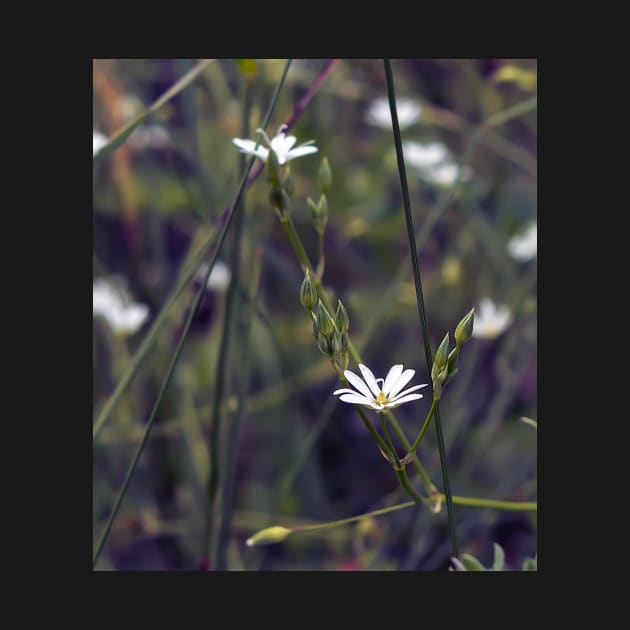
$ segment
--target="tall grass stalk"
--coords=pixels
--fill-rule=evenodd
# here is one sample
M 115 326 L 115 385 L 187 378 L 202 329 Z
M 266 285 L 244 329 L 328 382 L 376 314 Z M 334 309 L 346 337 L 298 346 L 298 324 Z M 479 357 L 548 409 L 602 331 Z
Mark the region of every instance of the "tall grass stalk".
M 400 132 L 396 108 L 396 101 L 393 77 L 390 60 L 384 58 L 384 64 L 394 137 L 407 229 L 414 276 L 419 317 L 422 331 L 427 370 L 430 371 L 432 366 L 432 357 L 420 274 L 415 240 L 415 236 L 405 169 Z M 444 485 L 449 524 L 449 528 L 454 556 L 459 556 L 451 494 L 446 461 L 446 452 L 442 432 L 439 405 L 435 404 L 435 420 L 442 473 Z

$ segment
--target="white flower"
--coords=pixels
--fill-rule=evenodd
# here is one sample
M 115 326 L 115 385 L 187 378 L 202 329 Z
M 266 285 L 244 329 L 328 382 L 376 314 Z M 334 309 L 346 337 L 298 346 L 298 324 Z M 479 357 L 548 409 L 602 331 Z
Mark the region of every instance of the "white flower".
M 218 260 L 217 260 L 214 265 L 206 286 L 206 290 L 214 289 L 221 290 L 225 290 L 228 286 L 231 280 L 231 272 L 228 266 L 224 263 Z M 202 282 L 208 270 L 208 263 L 203 263 L 199 268 L 197 274 L 198 281 Z
M 97 130 L 93 128 L 93 156 L 107 143 L 107 138 L 104 134 Z
M 450 152 L 447 146 L 441 142 L 433 142 L 425 144 L 410 141 L 403 144 L 403 150 L 406 163 L 421 170 L 433 168 L 441 164 L 450 159 Z
M 160 149 L 167 148 L 171 143 L 171 137 L 169 131 L 164 126 L 157 124 L 144 127 L 140 127 L 131 134 L 128 141 L 130 146 L 135 150 L 141 151 L 147 148 Z
M 473 325 L 473 337 L 490 339 L 498 336 L 510 325 L 513 320 L 513 316 L 509 307 L 505 305 L 496 306 L 490 298 L 484 297 L 475 310 L 475 315 Z
M 404 403 L 422 398 L 423 394 L 411 394 L 411 392 L 427 386 L 427 384 L 417 385 L 406 390 L 401 391 L 414 375 L 416 370 L 411 369 L 403 370 L 403 365 L 398 364 L 391 367 L 385 379 L 380 378 L 376 379 L 371 370 L 364 365 L 358 364 L 363 376 L 363 380 L 350 370 L 345 370 L 344 375 L 349 382 L 357 391 L 347 388 L 339 389 L 333 392 L 334 395 L 340 395 L 340 400 L 353 404 L 365 405 L 378 411 L 395 408 Z M 381 381 L 381 387 L 377 384 Z
M 367 123 L 387 129 L 391 129 L 392 125 L 390 108 L 388 99 L 384 98 L 378 98 L 370 105 L 365 118 Z M 403 98 L 396 101 L 396 107 L 398 116 L 399 128 L 404 129 L 414 124 L 420 117 L 422 111 L 420 106 L 412 100 Z
M 147 319 L 149 312 L 148 306 L 141 304 L 135 304 L 125 300 L 121 294 L 108 282 L 102 280 L 96 280 L 93 284 L 93 315 L 101 316 L 107 321 L 114 331 L 126 334 L 132 334 L 138 330 Z
M 522 262 L 530 260 L 537 256 L 537 223 L 533 223 L 522 233 L 516 235 L 509 241 L 507 246 L 509 254 L 515 259 Z
M 472 170 L 468 167 L 461 167 L 453 161 L 448 147 L 443 142 L 433 142 L 425 144 L 414 142 L 406 142 L 403 146 L 404 155 L 406 163 L 415 168 L 424 180 L 437 186 L 452 186 L 459 176 L 462 181 L 469 181 L 472 175 Z
M 318 148 L 312 145 L 315 141 L 311 140 L 297 147 L 292 148 L 296 141 L 296 136 L 286 136 L 287 126 L 283 124 L 274 138 L 269 140 L 263 130 L 257 128 L 257 132 L 263 133 L 263 138 L 271 149 L 275 152 L 280 166 L 291 160 L 302 156 L 317 152 Z M 233 138 L 233 142 L 240 150 L 243 153 L 255 156 L 266 162 L 269 155 L 269 148 L 259 145 L 256 149 L 256 142 L 248 139 Z

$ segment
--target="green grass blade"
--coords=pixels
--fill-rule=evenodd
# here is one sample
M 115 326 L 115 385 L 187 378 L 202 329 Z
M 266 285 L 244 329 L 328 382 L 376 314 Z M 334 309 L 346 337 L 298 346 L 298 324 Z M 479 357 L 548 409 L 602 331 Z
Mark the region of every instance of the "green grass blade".
M 393 76 L 389 59 L 384 59 L 384 63 L 395 144 L 408 236 L 415 283 L 419 317 L 422 331 L 427 370 L 431 371 L 432 357 L 421 280 L 419 269 L 414 230 L 402 148 L 402 144 L 396 108 L 396 103 Z M 452 496 L 449 483 L 445 449 L 440 418 L 439 405 L 435 407 L 435 420 L 447 508 L 451 541 L 454 556 L 459 557 L 453 510 Z
M 174 84 L 148 108 L 119 130 L 113 135 L 103 147 L 93 155 L 93 166 L 95 167 L 118 147 L 152 114 L 158 110 L 166 103 L 193 82 L 197 77 L 215 59 L 204 59 L 182 77 Z

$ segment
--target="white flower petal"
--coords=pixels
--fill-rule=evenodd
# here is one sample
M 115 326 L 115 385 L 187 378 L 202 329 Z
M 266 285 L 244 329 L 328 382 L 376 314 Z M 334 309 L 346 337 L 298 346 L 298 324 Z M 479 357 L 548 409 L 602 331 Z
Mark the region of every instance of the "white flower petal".
M 297 139 L 295 136 L 286 136 L 282 134 L 275 137 L 271 140 L 271 146 L 277 154 L 286 157 L 290 150 L 294 145 Z
M 247 154 L 254 155 L 265 161 L 267 160 L 269 154 L 269 150 L 265 147 L 260 145 L 256 148 L 256 144 L 253 140 L 234 138 L 233 142 L 242 152 Z
M 385 407 L 391 409 L 395 408 L 404 403 L 419 399 L 424 396 L 421 394 L 409 394 L 409 395 L 386 404 Z
M 354 390 L 346 388 L 342 388 L 342 389 L 335 390 L 332 395 L 336 395 L 344 393 L 356 394 L 358 393 Z
M 391 389 L 397 380 L 400 376 L 403 370 L 403 364 L 397 364 L 391 367 L 385 379 L 382 390 L 385 395 L 388 396 Z
M 373 398 L 373 396 L 365 382 L 356 374 L 349 370 L 345 370 L 344 374 L 347 380 L 360 392 L 371 399 Z
M 395 396 L 389 397 L 390 401 L 394 402 L 396 400 L 412 392 L 417 390 L 428 386 L 428 384 L 420 384 L 407 389 L 402 392 L 399 393 Z
M 358 366 L 362 373 L 365 381 L 369 387 L 372 391 L 375 397 L 377 397 L 381 391 L 377 383 L 374 375 L 372 371 L 366 366 L 362 364 Z
M 340 396 L 340 400 L 353 404 L 365 405 L 370 407 L 374 409 L 378 408 L 371 400 L 358 394 L 344 394 Z
M 287 156 L 287 161 L 306 155 L 318 152 L 318 148 L 313 146 L 306 146 L 303 145 L 291 150 Z
M 406 369 L 400 376 L 389 392 L 388 398 L 393 399 L 413 377 L 415 374 L 415 370 L 411 369 Z

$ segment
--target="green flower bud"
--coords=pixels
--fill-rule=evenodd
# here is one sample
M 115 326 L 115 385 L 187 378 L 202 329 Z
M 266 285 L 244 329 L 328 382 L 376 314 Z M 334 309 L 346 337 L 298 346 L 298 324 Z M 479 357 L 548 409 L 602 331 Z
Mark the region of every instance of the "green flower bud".
M 309 198 L 307 198 L 307 202 L 311 209 L 312 213 L 312 217 L 315 228 L 318 233 L 323 234 L 328 220 L 328 205 L 326 197 L 323 193 L 317 205 Z
M 455 332 L 455 339 L 457 344 L 461 345 L 468 341 L 472 336 L 474 317 L 474 306 L 462 319 L 457 326 Z
M 346 310 L 340 299 L 338 300 L 338 304 L 335 317 L 335 322 L 337 330 L 342 333 L 347 333 L 349 329 L 349 318 Z
M 450 377 L 454 376 L 458 370 L 457 366 L 457 362 L 459 353 L 459 346 L 456 346 L 451 352 L 448 356 L 447 366 L 449 378 Z
M 341 345 L 341 341 L 339 333 L 335 328 L 332 332 L 330 339 L 330 345 L 331 355 L 334 356 L 340 354 L 342 348 Z
M 328 192 L 331 188 L 332 184 L 332 175 L 327 158 L 325 157 L 322 162 L 319 168 L 317 178 L 319 189 L 324 193 Z
M 281 526 L 274 526 L 262 530 L 258 532 L 246 541 L 246 545 L 250 547 L 263 544 L 271 544 L 284 541 L 292 532 L 292 530 Z
M 303 282 L 300 289 L 300 302 L 310 313 L 317 302 L 317 292 L 312 283 L 309 271 L 307 268 Z
M 348 352 L 348 336 L 347 332 L 342 332 L 341 334 L 340 332 L 341 349 L 341 353 L 343 354 L 347 354 Z
M 279 185 L 279 171 L 280 167 L 277 155 L 273 149 L 269 149 L 269 154 L 267 158 L 266 165 L 266 172 L 269 179 L 272 182 L 277 186 Z
M 326 338 L 330 336 L 334 328 L 334 323 L 331 317 L 326 308 L 320 299 L 318 303 L 317 310 L 317 320 L 318 332 L 324 335 Z
M 317 333 L 317 337 L 316 338 L 318 347 L 322 353 L 328 355 L 329 353 L 329 347 L 327 339 L 322 333 Z
M 287 168 L 287 173 L 283 183 L 283 188 L 286 192 L 289 197 L 293 196 L 295 188 L 294 181 L 292 177 L 288 165 Z
M 447 366 L 448 358 L 449 333 L 447 332 L 443 340 L 437 350 L 434 357 L 434 365 L 439 373 L 443 367 Z

